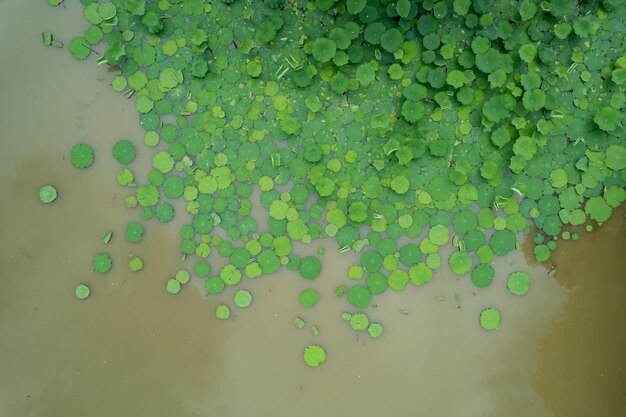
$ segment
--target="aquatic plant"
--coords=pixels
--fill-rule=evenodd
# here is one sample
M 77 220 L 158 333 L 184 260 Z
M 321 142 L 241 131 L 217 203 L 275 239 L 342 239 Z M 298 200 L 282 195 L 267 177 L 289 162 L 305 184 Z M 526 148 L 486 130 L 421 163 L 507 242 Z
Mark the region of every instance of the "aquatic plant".
M 293 248 L 326 237 L 335 239 L 340 252 L 357 252 L 361 260 L 338 279 L 336 294 L 357 310 L 367 308 L 376 295 L 427 284 L 441 265 L 440 247 L 451 244 L 456 248 L 446 261 L 455 275 L 471 274 L 471 281 L 478 289 L 492 285 L 495 273 L 489 262 L 518 248 L 520 234 L 533 235 L 537 261 L 547 261 L 560 239 L 576 236 L 591 222 L 604 223 L 626 197 L 626 152 L 623 118 L 626 59 L 622 29 L 626 4 L 612 1 L 458 0 L 367 0 L 213 1 L 191 0 L 81 0 L 90 28 L 67 45 L 76 59 L 86 59 L 94 48 L 106 48 L 97 62 L 120 70 L 111 86 L 128 97 L 134 97 L 140 125 L 146 130 L 142 152 L 151 152 L 153 169 L 126 203 L 141 209 L 141 219 L 171 222 L 175 211 L 168 199 L 183 199 L 189 221 L 180 231 L 182 255 L 197 259 L 194 270 L 211 295 L 286 266 L 314 285 L 323 265 L 314 255 L 300 256 Z M 137 149 L 131 140 L 120 140 L 112 150 L 117 162 L 126 166 L 135 159 Z M 357 311 L 348 320 L 352 328 L 378 338 L 383 330 Z M 526 274 L 514 273 L 506 282 L 513 295 L 526 293 L 530 281 Z M 486 308 L 480 315 L 479 324 L 488 330 L 499 327 L 500 311 Z M 269 231 L 263 232 L 250 214 L 256 202 L 267 211 Z M 311 287 L 300 294 L 301 306 L 313 307 L 320 295 Z M 215 272 L 205 260 L 212 253 L 225 259 L 226 265 Z M 133 172 L 121 170 L 117 178 L 122 186 L 135 186 Z M 304 355 L 310 367 L 324 362 L 317 348 Z M 170 293 L 180 292 L 181 282 L 170 278 L 165 285 Z M 218 318 L 227 319 L 231 311 L 223 304 L 215 311 Z M 234 304 L 245 305 L 248 295 L 240 290 Z M 260 201 L 253 201 L 253 190 L 260 191 Z M 131 229 L 130 240 L 141 236 Z

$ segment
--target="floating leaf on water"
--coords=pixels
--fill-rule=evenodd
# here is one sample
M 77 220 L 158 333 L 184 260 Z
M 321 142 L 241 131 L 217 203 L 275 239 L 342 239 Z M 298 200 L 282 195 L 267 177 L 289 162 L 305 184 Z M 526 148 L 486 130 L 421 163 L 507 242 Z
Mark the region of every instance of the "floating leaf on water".
M 69 52 L 78 60 L 84 60 L 90 55 L 91 51 L 88 45 L 89 45 L 87 41 L 82 37 L 75 37 L 69 42 L 68 47 Z
M 322 364 L 326 361 L 326 352 L 321 346 L 317 345 L 310 345 L 305 348 L 303 354 L 303 358 L 307 366 L 315 368 Z
M 299 269 L 299 271 L 302 277 L 308 280 L 316 279 L 320 274 L 322 266 L 320 261 L 315 257 L 311 256 L 307 256 L 302 258 Z
M 225 304 L 221 304 L 216 307 L 215 313 L 216 317 L 216 318 L 221 320 L 225 320 L 229 319 L 231 315 L 231 311 L 229 307 Z
M 42 202 L 46 204 L 52 203 L 52 202 L 56 200 L 58 194 L 56 189 L 54 186 L 50 185 L 43 185 L 39 190 L 39 197 Z
M 94 160 L 94 152 L 92 147 L 86 144 L 75 144 L 71 149 L 71 162 L 74 167 L 81 169 L 88 168 L 93 164 Z
M 376 338 L 380 337 L 383 333 L 384 331 L 383 326 L 379 323 L 373 322 L 371 323 L 370 323 L 367 329 L 368 333 L 372 338 Z
M 136 256 L 132 257 L 129 261 L 129 267 L 131 271 L 136 272 L 137 272 L 143 269 L 143 261 L 140 257 Z
M 75 287 L 75 295 L 77 299 L 82 300 L 83 300 L 89 297 L 90 293 L 90 289 L 87 285 L 83 284 L 80 284 Z
M 473 263 L 471 257 L 465 252 L 455 252 L 450 255 L 448 261 L 450 266 L 453 272 L 458 275 L 463 275 L 470 271 Z
M 485 309 L 481 312 L 479 320 L 481 327 L 487 330 L 495 330 L 499 327 L 500 323 L 501 317 L 500 311 L 495 308 L 491 307 Z
M 138 243 L 143 239 L 143 235 L 145 231 L 144 227 L 140 223 L 136 222 L 129 222 L 126 227 L 125 232 L 125 236 L 128 242 L 134 243 Z
M 303 307 L 308 308 L 312 307 L 319 302 L 320 298 L 318 292 L 313 289 L 306 289 L 301 292 L 299 298 L 300 303 Z
M 166 283 L 166 291 L 171 294 L 176 294 L 180 292 L 181 288 L 181 283 L 175 279 L 169 279 Z
M 99 253 L 94 256 L 93 261 L 93 267 L 95 271 L 101 273 L 105 273 L 109 271 L 112 267 L 112 259 L 108 254 L 104 253 Z
M 487 263 L 482 263 L 477 265 L 472 272 L 471 277 L 472 282 L 476 287 L 483 288 L 488 287 L 491 283 L 495 275 L 495 271 L 491 265 Z
M 249 291 L 245 290 L 242 289 L 237 291 L 234 296 L 234 302 L 236 306 L 241 308 L 245 308 L 249 307 L 252 302 L 252 295 Z
M 530 277 L 528 273 L 522 272 L 514 272 L 509 275 L 507 282 L 507 287 L 511 293 L 520 296 L 525 294 L 529 291 L 530 285 Z
M 130 164 L 135 159 L 136 155 L 136 149 L 134 145 L 129 141 L 124 139 L 119 141 L 114 145 L 112 150 L 114 158 L 121 164 Z
M 369 324 L 369 320 L 366 314 L 362 313 L 356 313 L 352 314 L 349 320 L 350 325 L 353 330 L 358 331 L 364 331 L 368 328 Z
M 358 308 L 364 308 L 368 306 L 371 300 L 372 295 L 368 289 L 363 286 L 358 285 L 351 287 L 348 293 L 348 301 L 354 306 Z

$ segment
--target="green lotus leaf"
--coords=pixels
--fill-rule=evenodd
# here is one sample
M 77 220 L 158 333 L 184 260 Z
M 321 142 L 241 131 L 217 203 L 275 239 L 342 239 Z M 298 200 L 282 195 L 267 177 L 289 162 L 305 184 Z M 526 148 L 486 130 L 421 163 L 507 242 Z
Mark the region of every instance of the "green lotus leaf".
M 393 28 L 388 30 L 382 35 L 380 39 L 380 43 L 383 49 L 384 49 L 388 52 L 393 53 L 400 48 L 404 40 L 404 37 L 401 31 L 395 28 Z
M 512 58 L 507 54 L 500 53 L 494 48 L 490 48 L 484 53 L 480 53 L 476 55 L 476 67 L 483 72 L 489 74 L 499 69 L 503 70 L 504 72 L 509 73 L 512 71 Z
M 134 145 L 129 141 L 124 139 L 119 141 L 115 143 L 112 150 L 114 158 L 121 164 L 129 164 L 135 159 L 136 155 L 136 149 Z
M 455 13 L 460 16 L 466 16 L 468 12 L 471 4 L 471 0 L 454 0 L 453 7 L 454 13 Z
M 501 318 L 501 314 L 499 310 L 495 308 L 491 307 L 492 308 L 487 308 L 482 311 L 480 315 L 479 322 L 481 326 L 486 330 L 495 330 L 499 327 Z
M 321 262 L 316 257 L 312 256 L 307 256 L 302 259 L 300 264 L 299 271 L 302 277 L 308 280 L 316 279 L 320 274 L 322 267 Z
M 311 49 L 313 57 L 319 62 L 324 63 L 330 61 L 335 55 L 337 50 L 335 42 L 331 40 L 326 38 L 321 37 L 313 41 Z
M 610 107 L 603 107 L 595 114 L 594 118 L 594 122 L 603 130 L 607 132 L 612 132 L 616 130 L 621 118 L 620 113 L 617 109 Z
M 397 269 L 391 272 L 387 278 L 388 284 L 391 289 L 395 291 L 402 291 L 405 287 L 409 280 L 409 276 L 407 272 Z
M 159 193 L 158 189 L 154 186 L 150 185 L 145 185 L 137 188 L 136 193 L 137 202 L 144 207 L 150 207 L 156 205 L 159 199 Z
M 54 186 L 50 185 L 43 185 L 39 190 L 39 197 L 42 202 L 46 204 L 52 203 L 52 202 L 56 200 L 57 196 L 58 195 L 57 190 Z
M 90 54 L 92 50 L 88 47 L 89 43 L 82 37 L 75 37 L 69 42 L 68 47 L 69 52 L 78 60 L 85 60 Z
M 313 289 L 306 289 L 301 292 L 299 296 L 299 300 L 301 305 L 306 308 L 310 308 L 314 306 L 314 305 L 318 303 L 320 298 L 318 292 Z
M 143 239 L 143 235 L 145 230 L 141 224 L 137 222 L 129 222 L 125 229 L 125 236 L 127 240 L 132 243 L 138 243 Z
M 470 271 L 473 263 L 471 257 L 468 253 L 464 252 L 453 252 L 448 259 L 448 262 L 453 272 L 458 275 L 463 275 Z
M 546 94 L 542 90 L 538 89 L 533 89 L 524 93 L 523 100 L 523 104 L 526 109 L 530 111 L 537 111 L 544 107 L 546 100 Z
M 569 35 L 571 33 L 572 29 L 571 25 L 566 22 L 563 22 L 556 24 L 554 28 L 554 32 L 557 37 L 562 40 L 566 39 Z
M 93 261 L 93 265 L 94 271 L 101 273 L 105 273 L 109 271 L 112 267 L 112 259 L 108 254 L 104 253 L 99 253 L 94 256 Z
M 537 5 L 529 0 L 521 0 L 519 7 L 519 14 L 523 21 L 528 21 L 532 19 L 535 15 L 537 11 Z
M 348 215 L 349 219 L 355 222 L 362 223 L 367 219 L 368 215 L 368 208 L 366 204 L 362 201 L 356 201 L 349 206 Z
M 522 272 L 514 272 L 509 275 L 507 282 L 507 287 L 511 293 L 520 296 L 525 294 L 529 291 L 530 285 L 530 277 L 528 273 Z
M 347 296 L 349 303 L 358 308 L 364 308 L 368 306 L 371 300 L 372 295 L 368 289 L 363 286 L 357 285 L 350 288 Z
M 347 0 L 346 2 L 347 8 L 349 12 L 350 13 L 354 15 L 359 13 L 363 10 L 367 3 L 367 1 L 365 0 Z
M 488 287 L 492 282 L 495 275 L 495 271 L 491 265 L 487 263 L 482 263 L 477 265 L 472 272 L 471 277 L 472 282 L 476 287 L 483 288 Z
M 457 89 L 461 87 L 462 87 L 465 82 L 465 76 L 463 72 L 459 70 L 453 70 L 448 72 L 446 79 L 447 84 L 451 85 L 452 86 Z
M 489 244 L 495 254 L 499 256 L 504 256 L 512 250 L 516 248 L 517 242 L 515 236 L 511 231 L 507 230 L 499 230 L 494 233 L 489 240 Z
M 598 196 L 590 198 L 586 203 L 585 206 L 585 213 L 593 220 L 599 223 L 605 222 L 610 217 L 612 210 L 603 197 Z
M 413 123 L 417 122 L 424 117 L 425 113 L 425 107 L 421 102 L 409 101 L 408 100 L 403 103 L 401 112 L 403 117 L 409 122 Z
M 310 345 L 305 348 L 303 355 L 303 358 L 307 366 L 315 368 L 323 364 L 326 360 L 326 353 L 324 349 L 320 346 L 316 345 Z

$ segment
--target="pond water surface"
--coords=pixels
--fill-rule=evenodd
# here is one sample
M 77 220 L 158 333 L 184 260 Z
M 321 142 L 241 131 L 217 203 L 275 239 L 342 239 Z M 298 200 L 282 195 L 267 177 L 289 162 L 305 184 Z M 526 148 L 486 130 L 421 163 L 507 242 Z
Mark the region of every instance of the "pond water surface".
M 123 206 L 128 192 L 115 183 L 116 164 L 109 153 L 113 143 L 126 137 L 138 145 L 139 157 L 132 167 L 141 181 L 151 156 L 141 144 L 143 136 L 132 101 L 113 91 L 109 84 L 114 75 L 93 60 L 77 63 L 66 50 L 43 46 L 40 32 L 50 31 L 66 42 L 86 28 L 78 1 L 66 0 L 67 7 L 51 8 L 41 1 L 0 0 L 0 193 L 0 375 L 0 416 L 41 417 L 65 415 L 158 417 L 227 416 L 237 417 L 382 416 L 554 416 L 626 416 L 626 281 L 626 224 L 622 209 L 607 224 L 575 242 L 562 242 L 555 254 L 556 278 L 550 277 L 545 266 L 533 264 L 522 252 L 497 260 L 494 284 L 487 289 L 476 290 L 467 277 L 455 277 L 444 267 L 427 286 L 379 297 L 367 315 L 385 325 L 385 334 L 378 340 L 354 333 L 338 316 L 350 306 L 333 295 L 338 279 L 357 258 L 337 252 L 336 244 L 326 241 L 323 274 L 316 282 L 323 299 L 312 311 L 302 311 L 296 296 L 306 283 L 286 270 L 244 284 L 256 297 L 250 309 L 237 311 L 227 323 L 214 319 L 215 305 L 232 297 L 232 290 L 221 297 L 206 297 L 199 280 L 174 297 L 165 292 L 165 281 L 183 266 L 179 253 L 178 229 L 186 220 L 181 213 L 167 226 L 150 220 L 143 243 L 132 246 L 122 238 L 125 225 L 140 214 Z M 97 162 L 88 170 L 79 172 L 67 161 L 70 147 L 79 141 L 93 145 Z M 504 283 L 511 270 L 531 272 L 533 289 L 523 297 L 512 296 Z M 481 330 L 476 319 L 483 307 L 496 305 L 503 313 L 501 328 L 493 333 Z M 329 360 L 317 370 L 305 367 L 300 353 L 309 343 L 324 345 Z M 112 271 L 102 276 L 90 271 L 93 254 L 107 250 L 116 262 Z M 55 184 L 60 196 L 53 204 L 43 205 L 36 196 L 40 185 Z M 293 327 L 295 315 L 320 328 L 319 337 Z M 74 286 L 82 281 L 92 288 L 91 298 L 80 303 L 74 296 Z M 127 270 L 127 259 L 134 254 L 144 257 L 145 269 L 137 274 Z M 105 246 L 99 239 L 109 229 L 115 234 L 111 243 Z

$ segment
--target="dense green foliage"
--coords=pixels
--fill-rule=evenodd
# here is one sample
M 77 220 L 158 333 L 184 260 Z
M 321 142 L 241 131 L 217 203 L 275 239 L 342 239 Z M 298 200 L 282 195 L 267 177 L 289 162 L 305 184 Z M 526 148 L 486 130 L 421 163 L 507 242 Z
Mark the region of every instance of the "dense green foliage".
M 625 199 L 626 163 L 623 116 L 626 66 L 623 29 L 626 18 L 626 5 L 617 1 L 451 0 L 440 1 L 378 0 L 247 0 L 219 1 L 185 0 L 113 0 L 109 2 L 82 0 L 91 29 L 69 43 L 70 51 L 80 60 L 101 38 L 108 48 L 99 61 L 121 69 L 112 87 L 134 97 L 147 147 L 156 147 L 148 182 L 135 190 L 145 220 L 155 214 L 160 221 L 171 221 L 173 209 L 166 199 L 184 198 L 191 223 L 181 230 L 181 251 L 201 259 L 216 251 L 228 262 L 220 271 L 206 272 L 207 292 L 214 294 L 241 280 L 275 272 L 283 265 L 312 281 L 319 275 L 321 264 L 313 257 L 300 258 L 292 249 L 294 241 L 308 243 L 327 236 L 335 238 L 340 250 L 362 253 L 360 264 L 351 268 L 348 278 L 358 280 L 346 295 L 353 307 L 366 308 L 373 296 L 427 283 L 444 261 L 456 274 L 470 273 L 477 288 L 490 285 L 495 274 L 488 262 L 517 248 L 517 234 L 540 230 L 534 237 L 536 259 L 547 260 L 559 237 L 568 237 L 589 220 L 602 224 Z M 135 147 L 124 139 L 112 150 L 119 163 L 128 164 L 135 158 Z M 267 209 L 269 232 L 250 215 L 255 204 Z M 307 289 L 299 299 L 306 308 L 317 302 L 317 292 Z M 439 257 L 439 247 L 451 243 L 457 248 L 446 262 Z M 260 189 L 260 202 L 251 198 L 254 188 Z M 358 330 L 368 326 L 356 321 Z

